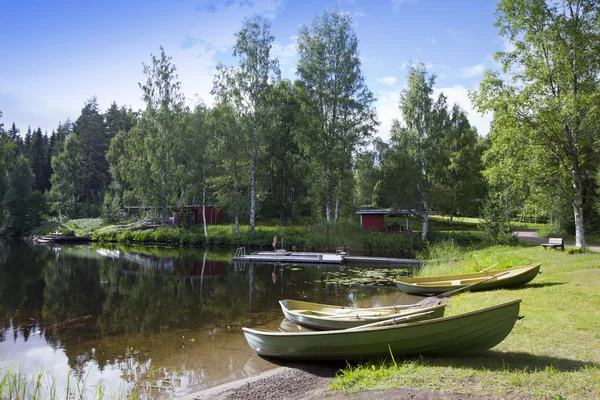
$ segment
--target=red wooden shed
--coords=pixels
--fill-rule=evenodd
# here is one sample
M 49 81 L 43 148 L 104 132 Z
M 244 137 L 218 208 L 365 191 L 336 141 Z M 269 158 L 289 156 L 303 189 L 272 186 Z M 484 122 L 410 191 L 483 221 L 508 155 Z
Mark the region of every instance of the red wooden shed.
M 374 230 L 382 232 L 386 231 L 385 230 L 385 224 L 384 219 L 385 215 L 389 214 L 390 210 L 357 210 L 356 214 L 360 215 L 360 219 L 361 227 L 365 230 Z
M 211 205 L 206 205 L 205 208 L 206 221 L 207 225 L 218 224 L 223 222 L 223 208 Z M 187 206 L 178 207 L 178 210 L 182 210 L 190 212 L 191 216 L 190 216 L 192 224 L 201 224 L 205 221 L 203 220 L 202 205 L 185 205 Z M 175 223 L 178 224 L 179 212 L 175 212 Z

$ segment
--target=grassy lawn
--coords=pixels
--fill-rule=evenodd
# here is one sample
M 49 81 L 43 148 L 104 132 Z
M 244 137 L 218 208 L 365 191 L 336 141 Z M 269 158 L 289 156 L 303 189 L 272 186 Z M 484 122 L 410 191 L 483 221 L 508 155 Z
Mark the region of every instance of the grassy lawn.
M 539 246 L 493 248 L 478 252 L 458 262 L 469 270 L 474 258 L 491 263 L 500 262 L 502 267 L 541 262 L 543 271 L 534 281 L 519 289 L 458 294 L 450 299 L 446 315 L 452 315 L 516 299 L 522 299 L 521 313 L 526 318 L 517 322 L 511 334 L 495 348 L 477 356 L 444 358 L 426 357 L 378 360 L 356 366 L 349 366 L 339 374 L 330 389 L 351 394 L 360 390 L 406 388 L 434 391 L 446 391 L 496 396 L 503 398 L 590 399 L 600 397 L 600 253 L 573 254 L 557 251 L 545 251 Z M 443 270 L 449 266 L 439 266 Z

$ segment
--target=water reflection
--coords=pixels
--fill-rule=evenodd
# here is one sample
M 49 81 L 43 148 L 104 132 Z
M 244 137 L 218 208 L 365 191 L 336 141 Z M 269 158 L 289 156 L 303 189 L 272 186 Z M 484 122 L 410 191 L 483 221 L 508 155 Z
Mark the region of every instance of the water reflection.
M 89 388 L 101 382 L 105 387 L 124 392 L 132 387 L 143 397 L 176 396 L 254 374 L 273 367 L 269 362 L 256 356 L 247 345 L 241 331 L 241 326 L 258 326 L 277 329 L 282 321 L 278 300 L 284 298 L 302 299 L 315 302 L 368 307 L 413 302 L 387 283 L 402 271 L 385 269 L 349 269 L 332 266 L 310 266 L 234 264 L 230 261 L 233 252 L 209 252 L 199 249 L 189 249 L 149 247 L 95 246 L 30 247 L 23 242 L 0 242 L 0 360 L 5 359 L 5 365 L 20 363 L 25 373 L 34 373 L 43 365 L 54 372 L 57 388 L 64 388 L 67 374 L 86 380 Z

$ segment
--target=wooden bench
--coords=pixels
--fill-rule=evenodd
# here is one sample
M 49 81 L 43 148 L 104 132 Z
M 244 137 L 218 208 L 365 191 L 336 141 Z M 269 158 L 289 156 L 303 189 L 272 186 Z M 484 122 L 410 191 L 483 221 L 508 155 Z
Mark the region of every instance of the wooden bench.
M 549 242 L 541 244 L 544 248 L 545 249 L 549 247 L 554 249 L 557 248 L 562 248 L 560 249 L 564 251 L 564 245 L 563 238 L 549 238 Z

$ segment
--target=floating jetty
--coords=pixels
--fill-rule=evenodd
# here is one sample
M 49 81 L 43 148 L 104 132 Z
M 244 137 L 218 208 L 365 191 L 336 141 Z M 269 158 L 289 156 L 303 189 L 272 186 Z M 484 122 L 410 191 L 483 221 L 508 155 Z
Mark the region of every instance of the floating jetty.
M 403 266 L 420 266 L 422 261 L 411 259 L 379 257 L 352 256 L 345 252 L 331 253 L 299 252 L 282 250 L 256 252 L 246 255 L 244 247 L 237 249 L 233 259 L 234 262 L 276 263 L 305 264 L 332 265 L 345 265 L 349 264 L 368 265 L 385 265 L 390 266 L 394 265 Z

